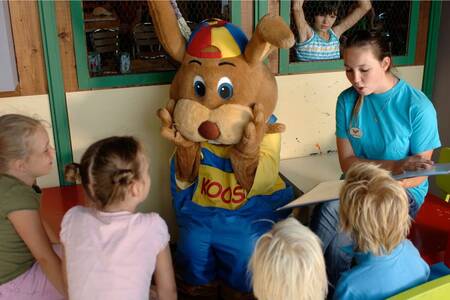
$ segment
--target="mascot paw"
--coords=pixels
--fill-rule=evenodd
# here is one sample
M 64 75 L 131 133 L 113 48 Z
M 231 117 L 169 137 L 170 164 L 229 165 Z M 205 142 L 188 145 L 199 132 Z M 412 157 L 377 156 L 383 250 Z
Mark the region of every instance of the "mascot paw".
M 253 120 L 248 123 L 244 131 L 241 141 L 235 146 L 238 151 L 245 155 L 257 155 L 259 151 L 259 147 L 267 128 L 264 118 L 264 108 L 262 104 L 258 103 L 253 107 Z
M 166 107 L 158 110 L 157 115 L 161 121 L 161 135 L 165 138 L 172 142 L 177 146 L 184 147 L 190 147 L 194 145 L 194 142 L 188 140 L 184 138 L 178 130 L 177 130 L 172 118 L 173 110 L 175 104 L 174 100 L 171 99 L 168 103 Z

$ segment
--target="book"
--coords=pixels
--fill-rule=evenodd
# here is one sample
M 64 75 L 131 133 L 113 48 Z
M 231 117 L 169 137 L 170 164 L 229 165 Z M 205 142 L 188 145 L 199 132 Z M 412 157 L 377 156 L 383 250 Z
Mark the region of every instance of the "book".
M 426 176 L 441 175 L 450 174 L 450 163 L 435 163 L 430 169 L 426 169 L 414 171 L 407 171 L 403 173 L 395 175 L 393 175 L 393 178 L 397 180 L 416 177 Z
M 344 183 L 344 180 L 335 180 L 331 181 L 326 181 L 321 183 L 317 185 L 309 191 L 299 197 L 286 205 L 277 209 L 278 210 L 282 210 L 302 206 L 335 200 L 338 200 L 340 191 Z M 399 180 L 409 178 L 424 176 L 429 176 L 450 174 L 450 163 L 435 163 L 432 168 L 424 170 L 410 171 L 405 172 L 397 175 L 393 175 L 393 179 Z
M 336 180 L 330 181 L 323 182 L 317 185 L 312 189 L 286 205 L 282 207 L 277 209 L 278 210 L 288 209 L 290 208 L 307 205 L 329 201 L 336 200 L 338 199 L 340 191 L 344 183 L 344 180 Z

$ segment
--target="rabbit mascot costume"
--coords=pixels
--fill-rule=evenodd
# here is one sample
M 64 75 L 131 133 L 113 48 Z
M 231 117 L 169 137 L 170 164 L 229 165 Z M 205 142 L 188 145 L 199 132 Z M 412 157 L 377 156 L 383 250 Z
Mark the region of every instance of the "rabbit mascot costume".
M 179 232 L 175 261 L 180 291 L 193 296 L 200 295 L 213 300 L 220 284 L 220 292 L 223 299 L 251 299 L 251 282 L 247 270 L 247 265 L 257 239 L 277 221 L 285 217 L 288 212 L 279 213 L 274 210 L 293 200 L 293 189 L 279 177 L 279 166 L 281 139 L 280 134 L 284 129 L 284 125 L 276 122 L 276 118 L 272 115 L 277 102 L 277 86 L 274 76 L 263 62 L 270 52 L 277 48 L 289 48 L 294 44 L 294 38 L 289 28 L 280 17 L 266 16 L 260 21 L 250 41 L 239 28 L 223 20 L 213 19 L 201 22 L 186 42 L 179 28 L 174 10 L 169 1 L 148 1 L 151 17 L 160 41 L 167 53 L 180 64 L 170 88 L 170 99 L 165 107 L 157 111 L 161 122 L 161 135 L 174 144 L 176 150 L 171 161 L 171 191 Z

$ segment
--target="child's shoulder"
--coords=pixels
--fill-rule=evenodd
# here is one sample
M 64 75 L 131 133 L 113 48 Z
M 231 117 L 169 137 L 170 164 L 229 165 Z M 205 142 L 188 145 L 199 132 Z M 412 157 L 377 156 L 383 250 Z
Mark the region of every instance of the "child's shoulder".
M 2 216 L 7 214 L 13 211 L 28 209 L 35 210 L 39 209 L 39 202 L 40 194 L 35 191 L 32 187 L 26 185 L 21 181 L 11 176 L 5 175 L 0 175 L 0 212 Z
M 81 205 L 78 205 L 71 208 L 65 213 L 64 217 L 69 217 L 74 215 L 85 214 L 90 209 Z
M 139 212 L 134 214 L 137 219 L 142 222 L 144 222 L 150 225 L 157 226 L 165 226 L 167 227 L 166 223 L 162 217 L 157 213 L 154 212 L 144 213 Z
M 68 224 L 72 219 L 77 218 L 87 212 L 88 208 L 85 207 L 80 205 L 78 205 L 71 208 L 64 214 L 62 222 L 62 226 L 64 226 Z

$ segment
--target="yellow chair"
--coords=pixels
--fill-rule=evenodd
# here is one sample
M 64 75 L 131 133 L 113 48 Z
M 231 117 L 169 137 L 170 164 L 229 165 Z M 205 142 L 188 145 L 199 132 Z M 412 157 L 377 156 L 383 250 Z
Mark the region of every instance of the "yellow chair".
M 442 277 L 415 287 L 391 297 L 386 300 L 441 300 L 450 299 L 450 275 Z
M 439 175 L 437 176 L 436 177 L 436 183 L 439 188 L 445 193 L 445 201 L 448 202 L 450 201 L 450 175 Z M 445 147 L 441 148 L 438 162 L 441 163 L 450 163 L 450 147 Z

